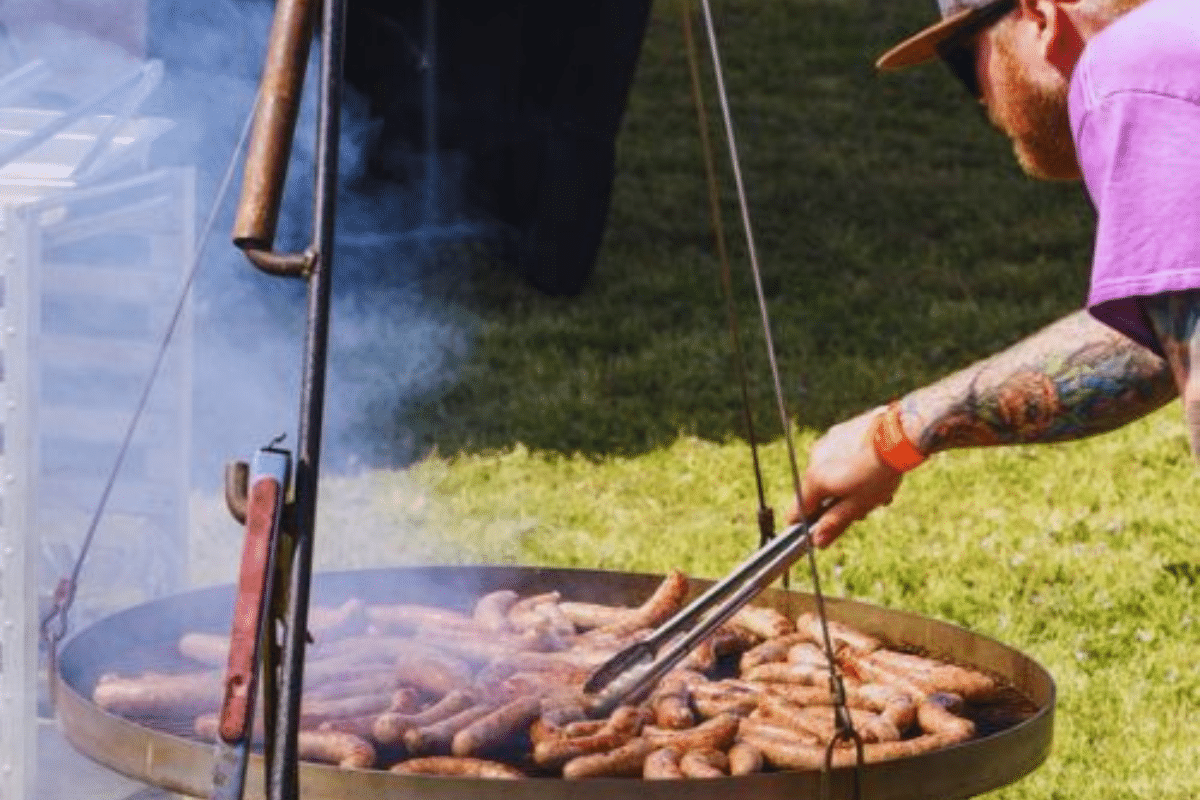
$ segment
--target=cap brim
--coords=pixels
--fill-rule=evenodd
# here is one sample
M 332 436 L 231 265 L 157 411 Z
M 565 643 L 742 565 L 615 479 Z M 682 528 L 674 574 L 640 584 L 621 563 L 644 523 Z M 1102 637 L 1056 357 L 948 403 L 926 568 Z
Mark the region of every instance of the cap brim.
M 938 45 L 955 34 L 972 17 L 973 9 L 966 9 L 941 20 L 903 41 L 880 56 L 876 62 L 876 67 L 881 70 L 890 71 L 924 63 L 932 60 L 938 56 Z

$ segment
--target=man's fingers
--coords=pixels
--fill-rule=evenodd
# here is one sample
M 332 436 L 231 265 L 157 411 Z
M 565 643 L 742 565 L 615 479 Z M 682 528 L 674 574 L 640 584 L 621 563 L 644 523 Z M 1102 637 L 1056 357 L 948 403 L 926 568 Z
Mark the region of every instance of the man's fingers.
M 864 502 L 863 498 L 834 501 L 812 526 L 812 535 L 815 545 L 820 548 L 826 547 L 839 537 L 847 528 L 865 517 L 878 507 L 890 505 L 894 498 L 895 490 L 874 500 L 868 500 Z
M 844 532 L 847 528 L 862 516 L 855 513 L 852 503 L 845 501 L 835 503 L 823 514 L 818 522 L 812 527 L 812 536 L 814 544 L 820 548 L 825 548 Z
M 803 514 L 805 519 L 812 520 L 816 518 L 832 498 L 830 493 L 806 475 L 801 480 L 801 497 L 803 504 Z M 788 518 L 789 523 L 794 524 L 799 522 L 801 517 L 793 502 Z

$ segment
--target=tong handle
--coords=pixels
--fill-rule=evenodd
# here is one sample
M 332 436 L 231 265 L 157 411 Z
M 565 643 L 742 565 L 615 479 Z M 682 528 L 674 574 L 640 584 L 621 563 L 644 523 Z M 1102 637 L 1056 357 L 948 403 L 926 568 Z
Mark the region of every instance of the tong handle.
M 227 744 L 237 744 L 251 735 L 260 653 L 270 629 L 269 612 L 273 597 L 273 571 L 290 472 L 290 455 L 282 451 L 263 449 L 256 454 L 250 482 L 246 520 L 246 531 L 230 637 L 230 650 L 225 678 L 225 690 L 220 717 L 219 736 Z
M 725 578 L 711 587 L 659 627 L 646 639 L 623 650 L 595 671 L 584 688 L 585 693 L 594 696 L 588 712 L 595 717 L 605 716 L 624 701 L 640 698 L 704 639 L 768 586 L 811 547 L 810 525 L 833 503 L 825 503 L 812 520 L 806 520 L 789 527 L 758 550 Z M 658 653 L 666 645 L 668 650 Z

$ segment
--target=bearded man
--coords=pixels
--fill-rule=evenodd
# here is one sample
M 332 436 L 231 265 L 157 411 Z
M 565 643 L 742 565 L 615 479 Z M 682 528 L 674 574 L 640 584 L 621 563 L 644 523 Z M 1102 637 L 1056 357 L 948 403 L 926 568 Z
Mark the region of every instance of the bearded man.
M 1033 178 L 1083 181 L 1098 214 L 1088 306 L 998 354 L 830 429 L 812 448 L 802 484 L 803 512 L 807 517 L 828 506 L 813 528 L 814 541 L 824 547 L 873 509 L 890 502 L 904 474 L 940 450 L 974 446 L 1065 441 L 1115 429 L 1181 396 L 1192 454 L 1200 455 L 1200 20 L 1195 0 L 940 0 L 942 20 L 896 46 L 877 61 L 885 71 L 943 59 L 984 107 L 992 123 L 1011 139 L 1018 162 Z

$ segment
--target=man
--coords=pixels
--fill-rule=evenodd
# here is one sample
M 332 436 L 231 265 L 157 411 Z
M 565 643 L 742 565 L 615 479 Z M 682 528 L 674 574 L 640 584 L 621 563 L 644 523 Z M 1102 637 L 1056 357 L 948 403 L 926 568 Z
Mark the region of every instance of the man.
M 1194 0 L 940 0 L 943 19 L 884 54 L 877 66 L 893 70 L 941 57 L 985 107 L 990 121 L 1011 139 L 1019 163 L 1034 178 L 1064 180 L 1083 178 L 1098 215 L 1088 306 L 994 356 L 830 429 L 812 448 L 802 488 L 805 515 L 830 505 L 812 529 L 818 546 L 826 546 L 854 522 L 892 499 L 904 474 L 938 451 L 959 447 L 1063 441 L 1112 430 L 1181 397 L 1192 453 L 1200 458 L 1200 366 L 1200 288 L 1200 19 Z

